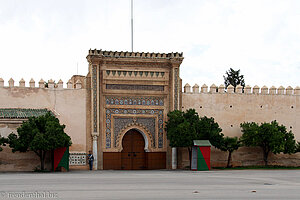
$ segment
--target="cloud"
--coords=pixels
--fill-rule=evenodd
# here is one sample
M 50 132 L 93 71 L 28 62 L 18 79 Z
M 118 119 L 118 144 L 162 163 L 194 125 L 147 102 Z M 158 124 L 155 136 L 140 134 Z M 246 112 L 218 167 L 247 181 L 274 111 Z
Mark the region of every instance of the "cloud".
M 246 84 L 255 85 L 276 85 L 293 86 L 300 85 L 298 80 L 300 57 L 299 59 L 300 47 L 300 2 L 296 1 L 264 0 L 225 1 L 213 0 L 192 0 L 188 1 L 178 0 L 168 1 L 148 0 L 146 1 L 134 1 L 134 50 L 148 52 L 183 52 L 185 58 L 182 65 L 181 75 L 184 84 L 187 81 L 201 85 L 205 83 L 209 85 L 213 83 L 218 85 L 223 83 L 223 76 L 228 68 L 241 69 L 241 73 L 245 75 Z M 79 73 L 84 75 L 87 73 L 88 65 L 85 58 L 90 48 L 101 48 L 107 50 L 130 51 L 130 1 L 89 0 L 85 1 L 58 0 L 46 1 L 31 0 L 25 1 L 0 0 L 0 51 L 1 55 L 0 64 L 1 72 L 0 77 L 4 78 L 6 83 L 11 76 L 17 81 L 24 77 L 27 82 L 32 77 L 37 81 L 41 78 L 47 80 L 52 78 L 57 80 L 61 78 L 66 82 L 73 74 L 77 73 L 77 62 L 79 66 Z

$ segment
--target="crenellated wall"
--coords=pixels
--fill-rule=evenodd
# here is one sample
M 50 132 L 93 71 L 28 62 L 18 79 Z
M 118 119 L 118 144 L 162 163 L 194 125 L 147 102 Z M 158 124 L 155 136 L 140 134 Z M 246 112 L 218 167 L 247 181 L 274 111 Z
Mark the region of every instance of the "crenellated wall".
M 56 84 L 55 81 L 51 79 L 46 83 L 42 78 L 38 83 L 38 86 L 36 86 L 36 84 L 35 80 L 31 79 L 28 83 L 28 88 L 40 88 L 57 89 L 80 89 L 82 88 L 84 83 L 83 82 L 84 76 L 74 75 L 67 83 L 66 88 L 64 88 L 64 85 L 62 80 L 60 79 Z M 23 78 L 19 81 L 19 85 L 17 86 L 16 87 L 15 82 L 11 77 L 8 81 L 8 85 L 5 85 L 4 81 L 1 77 L 0 80 L 0 88 L 6 88 L 4 87 L 15 88 L 27 88 L 25 80 Z M 48 85 L 46 88 L 47 83 Z
M 269 88 L 265 86 L 261 88 L 257 86 L 252 87 L 246 86 L 243 90 L 242 86 L 237 86 L 235 89 L 232 85 L 225 89 L 224 85 L 217 86 L 213 84 L 209 87 L 205 84 L 200 87 L 196 84 L 192 87 L 187 83 L 181 95 L 182 99 L 182 111 L 193 107 L 202 116 L 213 117 L 220 126 L 226 136 L 241 136 L 240 123 L 253 121 L 258 122 L 268 122 L 275 120 L 284 125 L 295 134 L 296 140 L 300 141 L 300 89 L 298 86 L 294 88 L 290 87 L 285 88 L 281 86 L 278 89 L 273 86 Z M 71 159 L 74 159 L 74 164 L 70 168 L 86 169 L 85 154 L 91 147 L 91 137 L 89 132 L 90 116 L 90 103 L 86 100 L 90 90 L 86 87 L 86 77 L 82 76 L 73 76 L 64 87 L 64 83 L 60 79 L 57 83 L 51 79 L 46 83 L 42 78 L 37 84 L 32 78 L 27 84 L 22 78 L 17 85 L 13 79 L 8 80 L 6 85 L 1 77 L 0 80 L 0 108 L 30 108 L 39 109 L 46 108 L 52 111 L 59 118 L 61 123 L 66 124 L 66 133 L 71 136 L 73 144 L 70 149 L 71 154 Z M 0 163 L 0 171 L 20 170 L 25 171 L 30 171 L 39 164 L 38 157 L 31 152 L 25 154 L 19 153 L 12 154 L 9 148 L 6 146 L 1 154 Z M 243 147 L 239 151 L 234 152 L 232 162 L 234 166 L 263 165 L 263 160 L 260 148 L 253 148 Z M 300 166 L 300 153 L 293 155 L 270 155 L 270 164 L 281 165 Z M 23 122 L 19 119 L 0 119 L 0 135 L 5 136 L 12 132 L 15 132 L 17 127 Z M 216 149 L 212 148 L 211 160 L 212 166 L 226 166 L 227 154 Z M 184 168 L 189 165 L 188 154 L 185 149 L 179 149 L 178 156 L 178 164 L 180 168 Z M 162 79 L 169 76 L 160 72 L 157 76 Z M 113 73 L 105 73 L 104 76 L 109 76 Z M 156 76 L 154 72 L 152 76 Z
M 27 86 L 22 78 L 19 82 L 19 86 L 15 86 L 13 78 L 9 80 L 7 85 L 4 84 L 4 80 L 0 77 L 0 108 L 20 108 L 43 109 L 45 108 L 52 111 L 59 119 L 61 124 L 66 124 L 65 132 L 70 135 L 73 143 L 70 149 L 70 153 L 79 153 L 80 155 L 87 152 L 86 127 L 86 100 L 87 90 L 83 88 L 84 84 L 78 77 L 74 84 L 70 79 L 67 84 L 67 87 L 63 88 L 63 83 L 60 79 L 56 84 L 52 79 L 48 81 L 48 88 L 45 87 L 45 82 L 42 78 L 38 83 L 38 87 L 32 78 Z M 26 158 L 24 162 L 20 161 L 20 153 L 11 154 L 11 150 L 7 147 L 5 147 L 4 151 L 0 153 L 2 158 L 8 158 L 5 160 L 1 160 L 0 171 L 2 170 L 9 171 L 9 169 L 14 170 L 31 171 L 36 166 L 38 157 L 31 153 L 26 153 Z M 19 119 L 0 119 L 0 134 L 3 136 L 7 136 L 10 132 L 15 131 L 18 126 L 23 122 Z
M 224 93 L 231 94 L 235 94 L 233 93 L 240 94 L 262 94 L 269 95 L 267 94 L 274 95 L 300 95 L 300 87 L 296 86 L 294 89 L 290 86 L 289 85 L 286 89 L 282 86 L 281 85 L 278 89 L 274 86 L 270 87 L 269 89 L 266 85 L 261 88 L 260 87 L 256 85 L 252 88 L 249 85 L 245 86 L 244 91 L 242 85 L 238 85 L 235 89 L 232 85 L 229 85 L 227 89 L 225 91 L 225 87 L 222 83 L 218 88 L 215 84 L 212 84 L 208 91 L 208 86 L 205 84 L 203 84 L 200 91 L 199 85 L 195 84 L 191 89 L 191 87 L 187 82 L 184 87 L 184 93 L 189 94 L 193 93 L 195 94 L 204 93 L 202 94 L 209 93 L 213 94 L 217 93 L 224 94 Z
M 226 91 L 224 85 L 217 86 L 213 84 L 208 88 L 208 86 L 204 84 L 200 89 L 196 83 L 192 88 L 189 84 L 185 84 L 182 96 L 182 111 L 193 107 L 198 112 L 200 116 L 204 116 L 213 117 L 222 129 L 225 136 L 241 136 L 241 131 L 240 124 L 244 122 L 268 122 L 275 120 L 284 125 L 294 133 L 296 140 L 300 141 L 300 89 L 298 86 L 294 88 L 290 87 L 285 88 L 281 86 L 278 89 L 273 86 L 269 88 L 265 86 L 261 88 L 257 86 L 251 87 L 247 85 L 243 90 L 242 86 L 238 86 L 235 88 L 230 85 Z M 257 157 L 251 154 L 252 150 L 242 148 L 239 152 L 235 153 L 234 161 L 236 165 L 262 164 L 262 157 L 257 158 Z M 212 157 L 212 166 L 221 166 L 225 164 L 226 156 L 221 152 L 214 150 Z M 292 162 L 288 159 L 274 160 L 275 164 L 290 165 L 300 165 L 300 156 L 298 152 Z

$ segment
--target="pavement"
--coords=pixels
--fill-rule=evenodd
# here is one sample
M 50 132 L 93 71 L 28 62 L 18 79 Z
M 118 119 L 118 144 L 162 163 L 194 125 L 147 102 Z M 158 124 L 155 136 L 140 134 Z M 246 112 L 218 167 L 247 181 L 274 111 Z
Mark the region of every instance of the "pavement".
M 173 171 L 163 170 L 127 171 L 102 171 L 79 171 L 48 173 L 0 173 L 0 200 L 5 199 L 84 199 L 126 199 L 130 200 L 137 199 L 170 199 L 174 200 L 179 199 L 260 199 L 300 199 L 300 170 L 223 170 L 201 171 L 187 171 L 177 170 Z

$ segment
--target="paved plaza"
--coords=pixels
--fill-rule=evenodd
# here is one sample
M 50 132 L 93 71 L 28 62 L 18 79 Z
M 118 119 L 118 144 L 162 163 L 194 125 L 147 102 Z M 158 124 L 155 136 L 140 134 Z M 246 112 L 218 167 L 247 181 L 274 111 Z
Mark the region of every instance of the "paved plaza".
M 60 173 L 0 173 L 0 199 L 126 199 L 130 200 L 135 199 L 196 199 L 295 199 L 300 199 L 300 170 L 217 170 L 197 172 L 191 171 L 178 171 L 157 170 L 153 171 L 75 171 Z

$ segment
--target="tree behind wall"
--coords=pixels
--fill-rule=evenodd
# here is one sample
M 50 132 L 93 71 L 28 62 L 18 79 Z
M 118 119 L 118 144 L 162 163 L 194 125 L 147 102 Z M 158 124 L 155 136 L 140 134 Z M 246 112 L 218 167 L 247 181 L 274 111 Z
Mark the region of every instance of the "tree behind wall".
M 193 144 L 193 140 L 209 140 L 214 147 L 220 148 L 222 143 L 223 135 L 221 132 L 223 130 L 219 126 L 214 120 L 213 118 L 203 117 L 199 118 L 199 116 L 195 109 L 190 109 L 185 112 L 180 111 L 176 110 L 168 113 L 168 120 L 166 124 L 167 137 L 170 141 L 170 147 L 187 147 L 189 152 L 189 160 L 191 164 L 191 153 Z
M 247 146 L 257 146 L 262 148 L 263 155 L 263 159 L 266 167 L 268 164 L 268 157 L 270 152 L 275 154 L 282 153 L 288 154 L 295 153 L 296 146 L 296 142 L 295 142 L 293 133 L 291 131 L 287 131 L 285 126 L 279 125 L 275 120 L 270 123 L 263 123 L 260 125 L 254 122 L 249 123 L 249 122 L 241 124 L 242 132 L 241 141 Z
M 28 121 L 24 121 L 22 125 L 17 129 L 18 135 L 11 133 L 8 137 L 9 146 L 11 147 L 13 152 L 19 151 L 22 152 L 31 151 L 35 152 L 35 154 L 39 156 L 41 164 L 41 170 L 45 170 L 44 166 L 46 154 L 48 151 L 52 151 L 58 148 L 63 147 L 67 147 L 71 145 L 71 139 L 64 131 L 65 125 L 60 125 L 59 120 L 49 112 L 45 115 L 37 117 L 29 117 Z
M 227 71 L 226 72 L 225 76 L 223 76 L 224 80 L 225 88 L 226 88 L 230 85 L 234 86 L 235 89 L 237 85 L 241 85 L 244 89 L 245 86 L 244 75 L 242 75 L 240 74 L 240 70 L 237 70 L 237 71 L 231 68 Z

